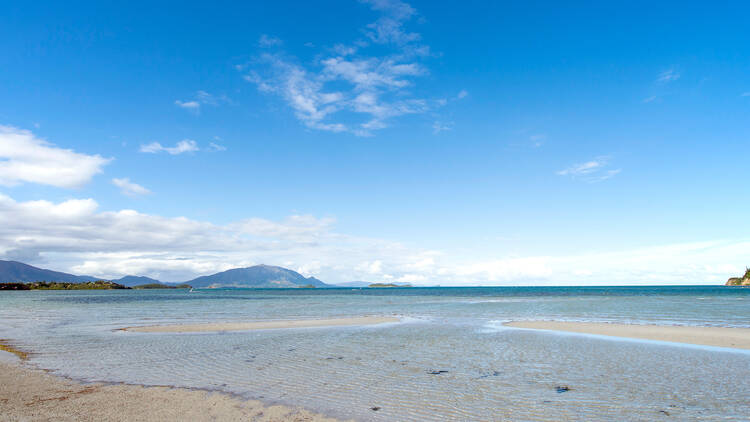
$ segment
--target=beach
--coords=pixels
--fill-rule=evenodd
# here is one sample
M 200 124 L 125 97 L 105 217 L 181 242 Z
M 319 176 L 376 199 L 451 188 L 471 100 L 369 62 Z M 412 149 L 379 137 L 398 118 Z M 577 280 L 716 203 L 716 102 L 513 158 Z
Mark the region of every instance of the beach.
M 245 331 L 275 329 L 306 328 L 341 327 L 352 326 L 359 326 L 398 322 L 400 319 L 393 317 L 379 317 L 365 316 L 363 317 L 337 318 L 331 319 L 312 319 L 265 321 L 194 324 L 183 324 L 129 327 L 121 329 L 125 331 L 153 333 L 179 333 L 202 332 Z
M 265 421 L 330 422 L 335 420 L 301 409 L 277 405 L 269 406 L 255 400 L 245 400 L 221 393 L 163 386 L 153 387 L 120 384 L 80 383 L 51 375 L 41 370 L 23 367 L 19 358 L 7 352 L 0 351 L 0 418 L 4 421 L 152 421 L 186 420 L 193 421 Z
M 641 339 L 699 345 L 730 348 L 750 349 L 750 328 L 712 327 L 625 324 L 619 323 L 570 322 L 554 321 L 517 321 L 504 324 L 510 327 L 529 329 L 558 331 L 626 338 Z
M 668 416 L 678 420 L 743 420 L 750 412 L 744 393 L 750 386 L 747 342 L 750 290 L 705 286 L 701 287 L 610 287 L 342 289 L 254 289 L 210 290 L 193 293 L 171 290 L 55 291 L 6 292 L 0 295 L 0 350 L 18 353 L 19 358 L 0 367 L 0 420 L 314 420 L 401 421 L 405 422 L 487 420 L 654 420 Z M 590 335 L 507 327 L 507 321 L 584 321 L 602 329 Z M 644 336 L 631 330 L 658 330 L 657 341 L 629 341 L 612 336 L 616 328 L 632 339 Z M 713 345 L 718 347 L 690 346 L 666 341 Z M 644 326 L 629 326 L 635 320 Z

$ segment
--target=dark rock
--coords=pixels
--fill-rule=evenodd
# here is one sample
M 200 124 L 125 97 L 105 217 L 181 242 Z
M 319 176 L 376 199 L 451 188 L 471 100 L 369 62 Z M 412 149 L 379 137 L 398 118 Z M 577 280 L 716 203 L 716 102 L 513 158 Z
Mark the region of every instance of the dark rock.
M 376 406 L 369 408 L 373 411 L 377 411 L 381 409 L 381 407 Z
M 433 371 L 429 371 L 428 374 L 435 375 L 439 375 L 444 373 L 448 373 L 450 371 L 444 370 L 431 370 Z
M 480 379 L 485 378 L 487 378 L 491 376 L 499 376 L 500 374 L 500 372 L 498 371 L 493 371 L 492 373 L 488 374 L 482 375 L 479 377 Z
M 555 388 L 557 393 L 562 393 L 572 390 L 567 386 L 556 386 Z
M 30 287 L 22 283 L 0 283 L 0 290 L 30 290 Z

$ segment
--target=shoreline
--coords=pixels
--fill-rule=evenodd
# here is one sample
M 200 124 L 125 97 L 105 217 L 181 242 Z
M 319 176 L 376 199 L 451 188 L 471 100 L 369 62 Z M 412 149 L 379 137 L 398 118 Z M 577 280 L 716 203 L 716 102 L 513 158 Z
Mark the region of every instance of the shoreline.
M 165 386 L 151 386 L 117 383 L 85 383 L 50 374 L 42 369 L 31 368 L 22 364 L 23 360 L 11 352 L 0 351 L 0 413 L 6 421 L 27 421 L 31 420 L 58 421 L 159 421 L 180 420 L 203 421 L 252 421 L 337 422 L 335 419 L 300 408 L 281 405 L 269 405 L 257 400 L 245 399 L 223 392 Z
M 750 350 L 750 328 L 713 327 L 658 325 L 647 325 L 612 323 L 567 322 L 559 321 L 513 321 L 502 325 L 515 328 L 585 334 L 622 338 L 638 339 L 727 348 Z
M 317 328 L 373 325 L 400 322 L 398 317 L 380 317 L 366 316 L 364 317 L 336 318 L 331 319 L 287 320 L 242 322 L 211 323 L 197 324 L 184 324 L 141 326 L 127 327 L 119 329 L 121 331 L 147 333 L 185 333 L 208 332 L 243 331 L 274 329 L 307 328 Z

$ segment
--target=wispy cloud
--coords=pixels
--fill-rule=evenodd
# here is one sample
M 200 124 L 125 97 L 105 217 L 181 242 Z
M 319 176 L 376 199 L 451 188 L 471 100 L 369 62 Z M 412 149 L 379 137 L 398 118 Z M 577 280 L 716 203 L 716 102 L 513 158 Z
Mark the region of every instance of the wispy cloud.
M 445 122 L 435 121 L 432 126 L 433 130 L 433 134 L 438 134 L 441 132 L 452 130 L 453 128 L 454 123 L 452 122 Z
M 379 44 L 393 43 L 403 45 L 410 42 L 417 41 L 421 38 L 421 34 L 410 32 L 406 32 L 403 27 L 404 23 L 409 20 L 416 14 L 416 10 L 408 4 L 398 0 L 363 0 L 363 3 L 369 4 L 373 10 L 380 12 L 384 14 L 375 22 L 367 25 L 364 31 L 367 37 L 372 41 Z
M 207 150 L 211 152 L 215 152 L 226 151 L 227 148 L 225 146 L 218 144 L 214 142 L 210 142 L 208 148 L 207 146 Z
M 89 155 L 57 147 L 42 139 L 38 138 L 30 131 L 10 126 L 0 126 L 0 185 L 12 186 L 24 183 L 34 183 L 66 188 L 72 188 L 79 187 L 89 182 L 111 159 L 104 158 L 99 155 Z
M 456 97 L 458 99 L 462 99 L 468 96 L 469 95 L 468 91 L 464 90 L 460 90 Z
M 217 106 L 222 103 L 232 103 L 231 99 L 225 95 L 214 95 L 202 90 L 199 90 L 194 94 L 192 99 L 184 101 L 178 100 L 175 101 L 175 105 L 183 109 L 187 110 L 196 114 L 200 114 L 201 106 L 204 105 Z
M 677 70 L 673 69 L 669 69 L 660 73 L 657 78 L 657 82 L 665 83 L 675 81 L 679 79 L 681 75 Z
M 530 138 L 529 139 L 530 143 L 533 148 L 538 148 L 542 146 L 547 137 L 545 134 L 533 134 L 528 137 Z
M 388 127 L 390 119 L 409 114 L 418 114 L 442 105 L 439 100 L 429 100 L 417 97 L 412 93 L 416 78 L 426 75 L 429 70 L 419 61 L 430 54 L 427 46 L 418 44 L 421 35 L 405 30 L 404 25 L 417 13 L 409 4 L 396 0 L 365 0 L 363 2 L 382 15 L 373 23 L 368 25 L 362 30 L 366 38 L 356 40 L 350 44 L 337 44 L 332 48 L 326 49 L 309 65 L 304 65 L 294 58 L 282 53 L 263 53 L 256 60 L 256 66 L 243 76 L 246 80 L 255 84 L 261 92 L 279 95 L 294 112 L 295 116 L 309 128 L 334 132 L 348 132 L 360 136 L 371 136 L 374 131 Z M 368 54 L 368 48 L 378 43 L 377 54 Z M 391 51 L 383 55 L 384 48 Z
M 643 103 L 649 103 L 655 101 L 658 97 L 655 95 L 653 95 L 643 99 Z
M 609 166 L 610 156 L 600 156 L 588 161 L 581 163 L 575 164 L 557 172 L 558 175 L 563 176 L 568 176 L 586 181 L 587 182 L 596 182 L 605 180 L 613 177 L 620 173 L 622 169 L 610 169 Z
M 192 100 L 190 101 L 184 101 L 176 100 L 175 103 L 178 107 L 188 110 L 192 112 L 199 113 L 200 109 L 200 103 L 197 101 Z
M 745 92 L 740 95 L 743 97 L 750 97 L 750 90 L 749 92 Z
M 196 141 L 188 139 L 180 141 L 173 147 L 164 147 L 158 142 L 153 142 L 149 144 L 141 145 L 140 152 L 147 153 L 152 153 L 167 152 L 168 154 L 175 155 L 198 151 L 199 149 Z
M 150 194 L 152 192 L 144 187 L 138 184 L 131 182 L 129 178 L 114 178 L 110 181 L 121 190 L 121 193 L 127 196 L 134 196 Z
M 276 37 L 267 35 L 268 34 L 262 34 L 258 41 L 258 45 L 263 48 L 268 48 L 276 46 L 279 46 L 283 44 L 282 40 Z

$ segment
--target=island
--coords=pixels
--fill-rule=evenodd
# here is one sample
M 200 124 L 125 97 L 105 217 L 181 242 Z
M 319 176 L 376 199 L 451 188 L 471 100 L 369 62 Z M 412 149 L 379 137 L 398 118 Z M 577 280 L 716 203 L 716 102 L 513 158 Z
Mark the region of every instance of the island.
M 728 286 L 750 286 L 750 268 L 746 268 L 745 274 L 741 277 L 735 277 L 729 278 L 725 285 Z
M 394 288 L 409 287 L 413 287 L 409 284 L 405 284 L 385 283 L 373 283 L 368 286 L 370 288 Z

